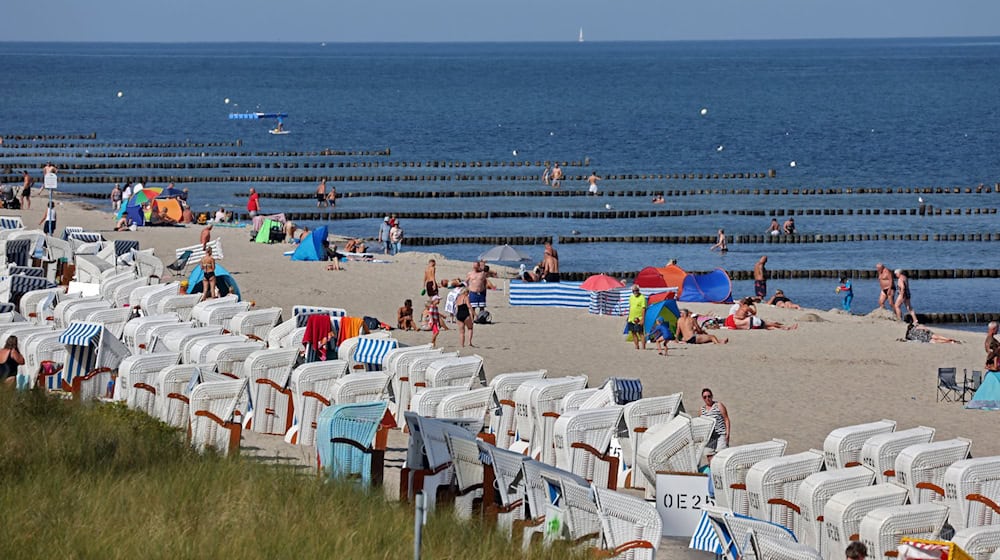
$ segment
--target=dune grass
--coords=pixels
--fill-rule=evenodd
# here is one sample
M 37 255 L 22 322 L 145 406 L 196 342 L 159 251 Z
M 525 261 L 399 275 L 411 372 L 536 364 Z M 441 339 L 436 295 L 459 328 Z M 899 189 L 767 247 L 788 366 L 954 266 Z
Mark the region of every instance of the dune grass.
M 0 558 L 98 558 L 107 559 L 164 558 L 369 558 L 402 559 L 413 557 L 413 512 L 407 506 L 385 502 L 380 491 L 368 493 L 351 484 L 326 483 L 284 467 L 266 466 L 251 461 L 196 454 L 186 445 L 178 431 L 147 416 L 118 405 L 83 404 L 51 398 L 39 392 L 19 393 L 0 389 L 0 513 Z M 517 547 L 481 523 L 458 523 L 443 511 L 428 523 L 424 532 L 423 559 L 506 559 L 523 557 Z M 572 558 L 562 546 L 548 550 L 534 549 L 530 558 Z

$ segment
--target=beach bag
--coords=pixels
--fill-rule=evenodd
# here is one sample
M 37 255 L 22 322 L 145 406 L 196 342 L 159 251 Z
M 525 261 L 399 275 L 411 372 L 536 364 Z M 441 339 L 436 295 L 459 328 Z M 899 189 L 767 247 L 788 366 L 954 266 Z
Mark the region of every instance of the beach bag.
M 491 314 L 487 310 L 483 309 L 477 315 L 474 320 L 474 323 L 479 324 L 492 324 L 491 318 Z
M 365 316 L 363 319 L 365 327 L 367 328 L 369 332 L 373 332 L 382 329 L 382 323 L 378 319 L 373 317 Z

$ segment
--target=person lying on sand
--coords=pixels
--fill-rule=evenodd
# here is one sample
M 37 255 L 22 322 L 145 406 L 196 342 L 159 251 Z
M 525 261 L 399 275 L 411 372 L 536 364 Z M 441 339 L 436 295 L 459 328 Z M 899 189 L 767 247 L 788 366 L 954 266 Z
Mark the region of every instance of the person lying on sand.
M 724 339 L 720 339 L 714 335 L 709 334 L 703 330 L 689 309 L 681 309 L 681 316 L 678 320 L 677 325 L 678 340 L 690 344 L 702 344 L 706 343 L 721 344 L 725 344 L 729 342 L 728 338 Z
M 946 343 L 961 344 L 961 341 L 933 333 L 930 329 L 913 323 L 909 323 L 903 340 L 908 341 L 914 341 L 928 343 Z
M 768 300 L 767 304 L 778 307 L 792 309 L 801 309 L 801 307 L 793 302 L 788 298 L 787 298 L 782 290 L 776 290 L 773 296 Z
M 764 329 L 769 330 L 793 330 L 798 328 L 797 324 L 787 326 L 782 323 L 765 321 L 756 316 L 756 308 L 751 298 L 745 298 L 740 301 L 738 308 L 726 319 L 726 326 L 733 329 L 742 330 Z

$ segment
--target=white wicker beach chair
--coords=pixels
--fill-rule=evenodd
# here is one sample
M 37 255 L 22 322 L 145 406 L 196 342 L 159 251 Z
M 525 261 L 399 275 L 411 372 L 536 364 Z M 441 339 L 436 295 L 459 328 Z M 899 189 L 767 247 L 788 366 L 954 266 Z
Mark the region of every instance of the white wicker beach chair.
M 250 310 L 250 302 L 237 302 L 228 304 L 212 306 L 202 310 L 198 310 L 196 306 L 192 313 L 192 318 L 196 323 L 207 326 L 211 325 L 223 327 L 227 326 L 232 318 L 239 314 L 244 313 Z
M 880 421 L 843 427 L 831 431 L 824 441 L 824 450 L 827 469 L 842 468 L 860 464 L 860 452 L 865 441 L 873 436 L 893 432 L 896 426 L 896 421 L 884 419 Z
M 64 389 L 68 388 L 79 400 L 88 400 L 106 396 L 113 371 L 117 369 L 122 360 L 130 354 L 129 350 L 102 325 L 97 323 L 73 322 L 61 334 L 60 340 L 66 347 L 67 360 L 62 372 L 62 382 Z
M 68 325 L 74 322 L 81 322 L 86 320 L 86 317 L 95 311 L 107 310 L 112 308 L 111 302 L 103 301 L 98 302 L 83 302 L 75 305 L 71 305 L 66 308 L 64 312 L 64 324 Z
M 223 297 L 207 299 L 200 301 L 195 305 L 191 315 L 191 320 L 199 325 L 204 325 L 209 317 L 209 311 L 213 308 L 231 305 L 239 303 L 239 298 L 234 294 L 230 294 Z
M 957 530 L 972 527 L 1000 524 L 1000 484 L 1000 456 L 991 456 L 955 461 L 945 471 L 943 477 L 943 487 L 946 503 L 951 509 L 950 524 Z
M 859 539 L 858 531 L 862 519 L 870 512 L 879 508 L 903 505 L 907 498 L 907 490 L 899 485 L 891 484 L 881 484 L 839 492 L 828 499 L 823 511 L 822 552 L 825 560 L 842 560 L 846 546 L 852 541 Z
M 104 300 L 113 302 L 114 291 L 120 286 L 136 280 L 135 276 L 131 271 L 125 270 L 123 271 L 105 271 L 111 275 L 101 280 L 99 288 L 99 294 Z
M 746 486 L 751 516 L 780 524 L 797 534 L 801 526 L 798 513 L 802 509 L 796 503 L 797 490 L 805 478 L 823 469 L 824 453 L 815 449 L 804 452 L 762 460 L 751 466 L 746 475 Z
M 147 349 L 153 352 L 181 352 L 185 345 L 202 337 L 215 336 L 222 334 L 222 327 L 218 325 L 211 325 L 209 326 L 191 327 L 184 329 L 174 329 L 167 332 L 158 333 L 154 340 L 153 338 Z
M 593 486 L 589 484 L 581 484 L 576 479 L 560 476 L 558 483 L 560 499 L 559 506 L 563 513 L 565 538 L 577 548 L 598 548 L 602 542 L 602 526 Z
M 134 279 L 127 282 L 122 283 L 116 286 L 112 291 L 109 301 L 116 307 L 128 307 L 132 292 L 138 289 L 149 286 L 149 279 L 144 278 Z
M 714 420 L 700 417 L 691 417 L 682 413 L 664 423 L 655 425 L 645 432 L 636 452 L 636 466 L 632 473 L 642 473 L 642 479 L 646 482 L 644 487 L 646 499 L 655 497 L 655 483 L 657 472 L 674 472 L 697 473 L 700 460 L 709 432 L 714 429 Z
M 58 238 L 47 236 L 45 240 L 46 252 L 46 257 L 49 262 L 59 262 L 62 258 L 68 263 L 74 263 L 74 254 L 72 245 L 68 242 Z M 54 266 L 52 270 L 54 273 Z
M 66 363 L 66 348 L 59 340 L 63 330 L 50 330 L 33 333 L 26 336 L 23 340 L 19 340 L 19 345 L 24 349 L 22 353 L 26 362 L 18 368 L 20 373 L 28 376 L 30 387 L 34 388 L 37 384 L 37 377 L 42 361 L 48 361 L 60 363 Z M 47 388 L 56 389 L 59 378 L 52 379 L 52 386 Z
M 625 429 L 624 434 L 619 433 L 619 441 L 622 451 L 622 455 L 627 467 L 625 477 L 618 482 L 626 487 L 637 488 L 646 488 L 650 484 L 641 470 L 636 467 L 638 446 L 646 433 L 651 427 L 667 422 L 676 415 L 682 406 L 682 392 L 669 395 L 643 398 L 624 405 L 623 418 Z
M 270 308 L 258 309 L 242 312 L 235 315 L 228 321 L 228 330 L 235 334 L 253 337 L 260 340 L 265 340 L 269 332 L 280 321 L 282 310 L 279 306 Z
M 792 543 L 796 542 L 794 535 L 787 529 L 779 525 L 739 514 L 725 508 L 710 505 L 702 508 L 723 550 L 723 555 L 726 560 L 739 560 L 745 558 L 755 558 L 751 545 L 750 536 L 766 536 L 778 541 Z
M 251 410 L 245 419 L 245 427 L 257 433 L 267 434 L 284 435 L 291 426 L 294 413 L 291 393 L 286 386 L 299 353 L 294 349 L 285 349 L 267 350 L 261 349 L 249 355 L 243 365 L 243 373 L 249 382 Z
M 875 473 L 877 483 L 883 483 L 895 480 L 895 460 L 899 453 L 908 446 L 932 442 L 935 432 L 934 428 L 921 426 L 919 427 L 873 436 L 864 442 L 861 453 L 861 462 Z
M 348 361 L 350 370 L 369 370 L 369 366 L 376 367 L 381 367 L 381 363 L 385 352 L 388 352 L 391 348 L 398 347 L 398 341 L 392 338 L 391 334 L 387 331 L 375 331 L 368 334 L 365 334 L 345 340 L 338 348 L 338 358 Z M 359 347 L 363 348 L 362 340 L 392 340 L 395 345 L 385 344 L 383 353 L 377 356 L 373 356 L 370 361 L 362 361 L 358 359 Z
M 773 439 L 769 441 L 732 447 L 720 451 L 712 458 L 711 469 L 712 482 L 715 492 L 716 503 L 721 507 L 732 509 L 736 513 L 748 516 L 749 508 L 746 494 L 745 479 L 747 471 L 756 463 L 762 460 L 782 456 L 787 445 L 786 441 L 778 439 Z
M 802 543 L 792 542 L 782 538 L 776 538 L 772 535 L 752 533 L 749 536 L 750 546 L 757 560 L 822 560 L 822 556 L 815 548 Z
M 65 293 L 65 287 L 52 288 L 30 291 L 22 295 L 19 306 L 22 315 L 30 322 L 38 324 L 49 322 L 47 316 L 38 313 L 39 304 L 51 298 L 54 306 L 59 297 Z
M 493 395 L 493 389 L 489 387 L 480 387 L 472 390 L 467 390 L 454 394 L 447 395 L 441 399 L 437 409 L 436 416 L 440 418 L 466 418 L 483 420 Z
M 123 340 L 128 348 L 134 353 L 138 353 L 146 348 L 148 344 L 148 333 L 151 328 L 158 325 L 171 324 L 180 324 L 180 317 L 174 313 L 169 314 L 151 315 L 143 317 L 137 317 L 132 319 L 126 323 L 123 329 Z
M 468 392 L 470 389 L 463 387 L 445 387 L 426 388 L 416 395 L 411 402 L 411 411 L 421 416 L 432 418 L 438 417 L 437 413 L 439 404 L 445 397 L 450 395 Z
M 410 409 L 410 402 L 412 398 L 412 389 L 410 384 L 409 371 L 411 363 L 416 359 L 429 356 L 440 357 L 445 356 L 442 348 L 431 348 L 427 345 L 418 347 L 402 348 L 397 348 L 389 351 L 383 359 L 383 372 L 391 377 L 391 388 L 394 402 L 390 404 L 390 409 L 402 429 L 405 425 L 403 412 Z
M 794 502 L 799 508 L 800 519 L 796 524 L 795 534 L 800 542 L 821 551 L 823 540 L 821 536 L 824 517 L 824 507 L 831 496 L 844 491 L 872 486 L 876 474 L 863 465 L 814 473 L 805 478 L 796 491 Z
M 180 357 L 179 353 L 152 353 L 126 357 L 119 366 L 118 377 L 115 385 L 114 396 L 115 400 L 125 401 L 130 408 L 142 411 L 155 417 L 156 391 L 156 385 L 159 375 L 162 370 L 179 362 Z
M 944 502 L 943 478 L 945 472 L 952 463 L 969 457 L 971 441 L 963 437 L 935 442 L 913 445 L 902 450 L 896 458 L 895 467 L 897 481 L 909 490 L 911 503 L 918 504 L 932 501 Z
M 238 453 L 242 428 L 241 418 L 247 398 L 248 383 L 246 379 L 225 381 L 203 382 L 194 387 L 189 398 L 189 412 L 191 443 L 199 452 L 211 447 L 223 455 Z
M 458 518 L 467 520 L 471 519 L 477 502 L 481 504 L 483 495 L 484 468 L 476 438 L 458 437 L 450 433 L 446 433 L 445 438 L 455 475 L 456 495 L 454 505 L 455 513 Z
M 975 560 L 991 560 L 991 556 L 996 556 L 1000 550 L 1000 525 L 990 525 L 992 526 L 970 527 L 956 531 L 952 539 L 954 543 L 971 556 Z
M 16 322 L 14 323 L 0 323 L 0 348 L 4 346 L 10 336 L 17 336 L 20 342 L 32 334 L 39 333 L 44 333 L 51 332 L 54 328 L 50 325 L 38 325 L 27 322 Z
M 187 363 L 197 363 L 207 361 L 207 356 L 209 349 L 217 345 L 236 344 L 242 344 L 250 341 L 247 337 L 224 333 L 223 334 L 211 335 L 189 338 L 183 341 L 180 346 L 179 351 L 181 355 L 182 362 Z
M 584 404 L 593 396 L 603 391 L 599 388 L 584 388 L 567 393 L 562 399 L 560 407 L 564 415 L 582 409 Z
M 523 382 L 533 379 L 544 379 L 547 373 L 545 369 L 536 371 L 526 372 L 505 373 L 497 375 L 490 381 L 490 385 L 494 390 L 494 397 L 493 408 L 489 417 L 489 432 L 494 435 L 497 447 L 508 448 L 516 435 L 515 429 L 515 404 L 513 399 L 515 391 Z
M 602 525 L 604 546 L 614 557 L 627 558 L 634 560 L 653 560 L 662 536 L 662 521 L 654 505 L 638 498 L 595 486 L 594 491 Z
M 83 318 L 84 321 L 103 324 L 115 338 L 122 338 L 125 325 L 132 315 L 132 311 L 128 308 L 112 308 L 92 311 Z
M 153 309 L 154 314 L 166 314 L 173 313 L 178 315 L 182 321 L 189 321 L 195 306 L 200 302 L 203 296 L 197 293 L 188 295 L 176 295 L 164 297 L 158 301 Z
M 102 279 L 101 273 L 105 270 L 112 268 L 111 264 L 103 260 L 91 255 L 85 255 L 77 253 L 75 261 L 76 268 L 75 275 L 75 281 L 85 283 L 100 283 Z
M 401 498 L 412 500 L 416 493 L 423 491 L 428 514 L 434 511 L 436 504 L 437 488 L 451 484 L 454 474 L 446 437 L 449 433 L 454 437 L 472 439 L 481 431 L 482 423 L 472 420 L 426 418 L 410 412 L 405 412 L 406 420 L 410 428 L 410 436 L 405 463 L 400 475 Z M 376 372 L 369 372 L 365 374 L 352 374 L 338 380 L 338 384 L 353 377 L 377 375 L 383 377 L 387 386 L 389 380 L 387 375 Z M 405 488 L 406 495 L 402 496 Z
M 485 386 L 485 376 L 484 361 L 482 357 L 477 355 L 471 355 L 438 360 L 429 365 L 425 373 L 427 387 L 459 386 L 469 388 Z
M 380 372 L 359 372 L 346 375 L 335 380 L 331 388 L 331 404 L 355 403 L 385 400 L 387 393 L 389 381 L 388 376 Z
M 410 391 L 410 395 L 415 395 L 427 387 L 426 376 L 426 372 L 430 366 L 440 360 L 450 358 L 458 358 L 457 352 L 445 352 L 435 355 L 415 356 L 408 360 L 407 378 L 409 379 Z
M 264 348 L 263 343 L 248 340 L 244 342 L 210 347 L 207 351 L 205 361 L 216 364 L 219 373 L 232 378 L 246 378 L 245 364 L 250 355 Z
M 133 268 L 137 276 L 141 278 L 159 278 L 163 276 L 165 267 L 161 259 L 157 258 L 152 249 L 135 251 L 133 258 Z
M 177 294 L 179 287 L 179 283 L 175 282 L 163 284 L 156 283 L 139 287 L 132 291 L 129 295 L 128 302 L 128 306 L 135 311 L 143 310 L 147 309 L 152 310 L 155 303 L 164 297 Z
M 266 334 L 266 340 L 268 348 L 275 349 L 281 347 L 290 347 L 285 341 L 297 327 L 294 317 L 276 325 Z M 301 344 L 301 338 L 294 342 L 296 346 Z
M 575 474 L 600 487 L 613 489 L 617 487 L 617 478 L 620 458 L 609 455 L 608 451 L 612 438 L 616 432 L 622 415 L 622 406 L 611 405 L 603 408 L 579 410 L 561 415 L 553 425 L 553 442 L 557 467 Z
M 321 412 L 332 403 L 333 382 L 347 374 L 347 362 L 343 360 L 330 360 L 301 364 L 294 369 L 289 379 L 289 389 L 292 395 L 294 406 L 294 417 L 292 426 L 285 435 L 285 441 L 292 444 L 307 445 L 314 445 L 318 418 Z
M 523 462 L 532 460 L 525 455 L 496 447 L 480 440 L 476 442 L 484 459 L 484 467 L 490 471 L 491 477 L 495 482 L 491 487 L 484 487 L 484 501 L 487 506 L 487 513 L 496 518 L 498 531 L 507 536 L 511 536 L 513 523 L 524 518 L 524 504 L 525 490 L 523 478 Z
M 861 520 L 859 529 L 860 541 L 867 546 L 869 557 L 875 560 L 883 560 L 890 551 L 894 555 L 903 536 L 920 539 L 935 539 L 939 537 L 942 528 L 948 518 L 949 508 L 942 504 L 925 503 L 921 504 L 894 506 L 881 508 L 871 511 Z
M 214 364 L 201 363 L 203 364 L 179 364 L 166 367 L 157 374 L 155 382 L 156 394 L 156 403 L 154 410 L 157 418 L 172 426 L 180 428 L 187 428 L 189 423 L 189 396 L 192 389 L 199 383 L 206 381 L 222 381 L 227 379 L 215 373 Z
M 581 485 L 589 484 L 586 480 L 558 467 L 533 460 L 522 461 L 522 469 L 525 488 L 525 501 L 526 511 L 524 520 L 515 523 L 514 528 L 523 527 L 522 538 L 522 548 L 527 551 L 533 538 L 545 532 L 547 524 L 547 513 L 550 506 L 558 506 L 554 490 L 558 489 L 561 484 L 561 479 L 565 477 L 575 481 Z
M 65 320 L 66 313 L 74 307 L 81 304 L 96 303 L 107 303 L 99 296 L 93 296 L 89 297 L 75 297 L 60 298 L 53 311 L 53 317 L 56 328 L 63 328 L 69 324 Z
M 189 331 L 195 327 L 191 322 L 156 322 L 144 327 L 140 327 L 136 333 L 136 344 L 141 351 L 150 352 L 154 352 L 159 340 L 174 331 L 180 330 Z
M 566 393 L 584 388 L 587 383 L 587 376 L 568 376 L 559 378 L 529 380 L 522 383 L 515 392 L 514 397 L 518 439 L 530 443 L 530 455 L 550 464 L 555 464 L 555 451 L 552 443 L 553 433 L 552 429 L 556 420 L 561 413 L 561 402 Z

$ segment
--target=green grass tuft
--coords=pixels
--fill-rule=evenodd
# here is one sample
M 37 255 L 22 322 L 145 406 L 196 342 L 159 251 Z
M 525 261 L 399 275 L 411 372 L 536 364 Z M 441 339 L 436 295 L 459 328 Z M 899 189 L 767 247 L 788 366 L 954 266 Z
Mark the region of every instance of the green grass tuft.
M 69 558 L 133 559 L 138 558 L 357 558 L 404 559 L 413 556 L 413 511 L 404 505 L 384 502 L 381 491 L 368 493 L 351 484 L 325 483 L 316 478 L 246 460 L 195 454 L 184 442 L 181 432 L 122 405 L 98 405 L 51 398 L 40 392 L 17 393 L 0 389 L 0 477 L 0 508 L 5 520 L 0 526 L 0 559 Z M 458 523 L 443 511 L 425 526 L 423 559 L 459 559 L 522 558 L 519 548 L 480 522 Z M 571 558 L 563 546 L 548 550 L 534 549 L 532 559 Z

